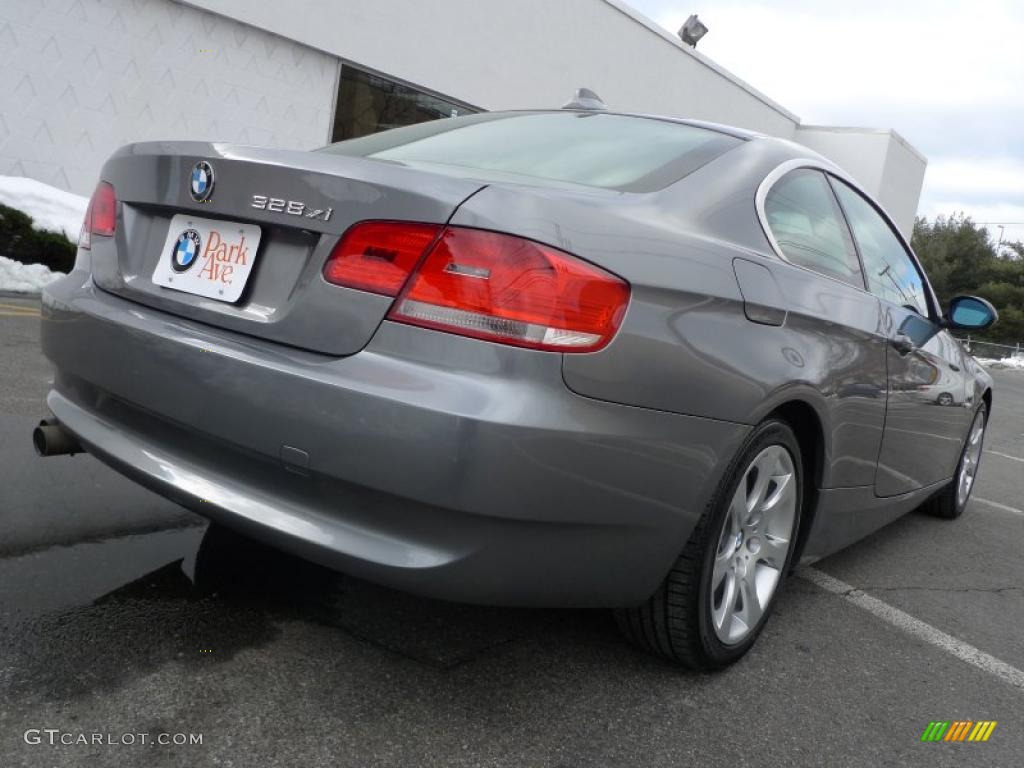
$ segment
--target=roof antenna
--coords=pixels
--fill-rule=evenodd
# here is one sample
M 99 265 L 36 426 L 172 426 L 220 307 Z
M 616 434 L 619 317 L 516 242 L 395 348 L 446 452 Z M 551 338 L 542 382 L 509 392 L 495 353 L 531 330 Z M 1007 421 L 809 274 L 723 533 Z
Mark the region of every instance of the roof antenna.
M 586 88 L 578 88 L 572 99 L 561 107 L 563 109 L 597 111 L 607 110 L 607 106 L 593 90 Z

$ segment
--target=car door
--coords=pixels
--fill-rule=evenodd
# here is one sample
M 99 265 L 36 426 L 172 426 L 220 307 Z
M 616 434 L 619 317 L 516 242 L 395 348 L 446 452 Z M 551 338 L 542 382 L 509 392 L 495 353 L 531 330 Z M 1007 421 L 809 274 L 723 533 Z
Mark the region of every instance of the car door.
M 875 489 L 878 496 L 892 496 L 936 484 L 953 476 L 973 413 L 966 398 L 966 373 L 958 345 L 941 325 L 932 294 L 917 261 L 889 221 L 866 197 L 838 178 L 830 177 L 851 229 L 864 269 L 868 289 L 881 300 L 884 331 L 890 341 L 886 356 L 888 386 L 885 425 L 875 478 Z
M 789 345 L 782 354 L 789 363 L 796 361 L 797 372 L 786 372 L 812 382 L 829 402 L 830 464 L 827 483 L 839 487 L 867 486 L 873 483 L 884 424 L 886 380 L 886 340 L 881 330 L 880 300 L 866 291 L 861 264 L 843 214 L 823 169 L 791 165 L 778 168 L 762 185 L 767 188 L 760 211 L 766 233 L 780 258 L 799 269 L 775 269 L 772 273 L 788 303 L 786 323 Z M 757 289 L 736 270 L 745 298 L 756 294 Z

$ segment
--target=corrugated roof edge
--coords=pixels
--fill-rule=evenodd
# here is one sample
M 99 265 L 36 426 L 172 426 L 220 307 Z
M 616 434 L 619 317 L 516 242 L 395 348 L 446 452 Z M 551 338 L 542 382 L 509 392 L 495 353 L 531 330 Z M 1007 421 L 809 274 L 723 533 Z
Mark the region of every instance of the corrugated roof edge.
M 602 0 L 635 22 L 643 26 L 663 40 L 673 45 L 684 53 L 733 83 L 766 105 L 798 125 L 800 124 L 800 118 L 755 88 L 691 47 L 684 44 L 679 38 L 674 36 L 655 22 L 627 4 L 618 0 Z

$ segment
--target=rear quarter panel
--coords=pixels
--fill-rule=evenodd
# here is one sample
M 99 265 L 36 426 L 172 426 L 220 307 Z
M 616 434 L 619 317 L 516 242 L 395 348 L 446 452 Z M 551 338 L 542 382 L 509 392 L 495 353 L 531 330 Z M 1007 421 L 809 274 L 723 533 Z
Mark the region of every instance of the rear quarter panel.
M 872 485 L 885 414 L 885 340 L 881 333 L 879 301 L 864 291 L 774 258 L 756 217 L 754 197 L 760 179 L 789 156 L 779 156 L 779 149 L 752 142 L 709 164 L 665 191 L 644 195 L 605 192 L 581 193 L 492 186 L 478 193 L 460 207 L 451 223 L 508 231 L 559 247 L 624 277 L 632 286 L 631 302 L 619 333 L 608 347 L 596 353 L 564 355 L 563 375 L 568 387 L 585 396 L 637 406 L 753 425 L 781 404 L 793 400 L 805 401 L 817 413 L 824 439 L 822 487 Z M 776 295 L 786 319 L 778 326 L 748 320 L 734 268 L 735 258 L 769 269 L 779 289 L 761 295 Z

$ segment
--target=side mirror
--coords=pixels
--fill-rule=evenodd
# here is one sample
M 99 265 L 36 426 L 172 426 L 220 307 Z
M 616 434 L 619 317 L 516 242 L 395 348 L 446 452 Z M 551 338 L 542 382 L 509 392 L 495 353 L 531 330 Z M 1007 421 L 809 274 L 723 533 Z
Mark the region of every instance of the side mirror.
M 946 316 L 946 325 L 951 328 L 966 330 L 983 330 L 994 324 L 998 318 L 998 314 L 994 307 L 987 300 L 972 296 L 956 296 L 950 302 L 949 309 Z

